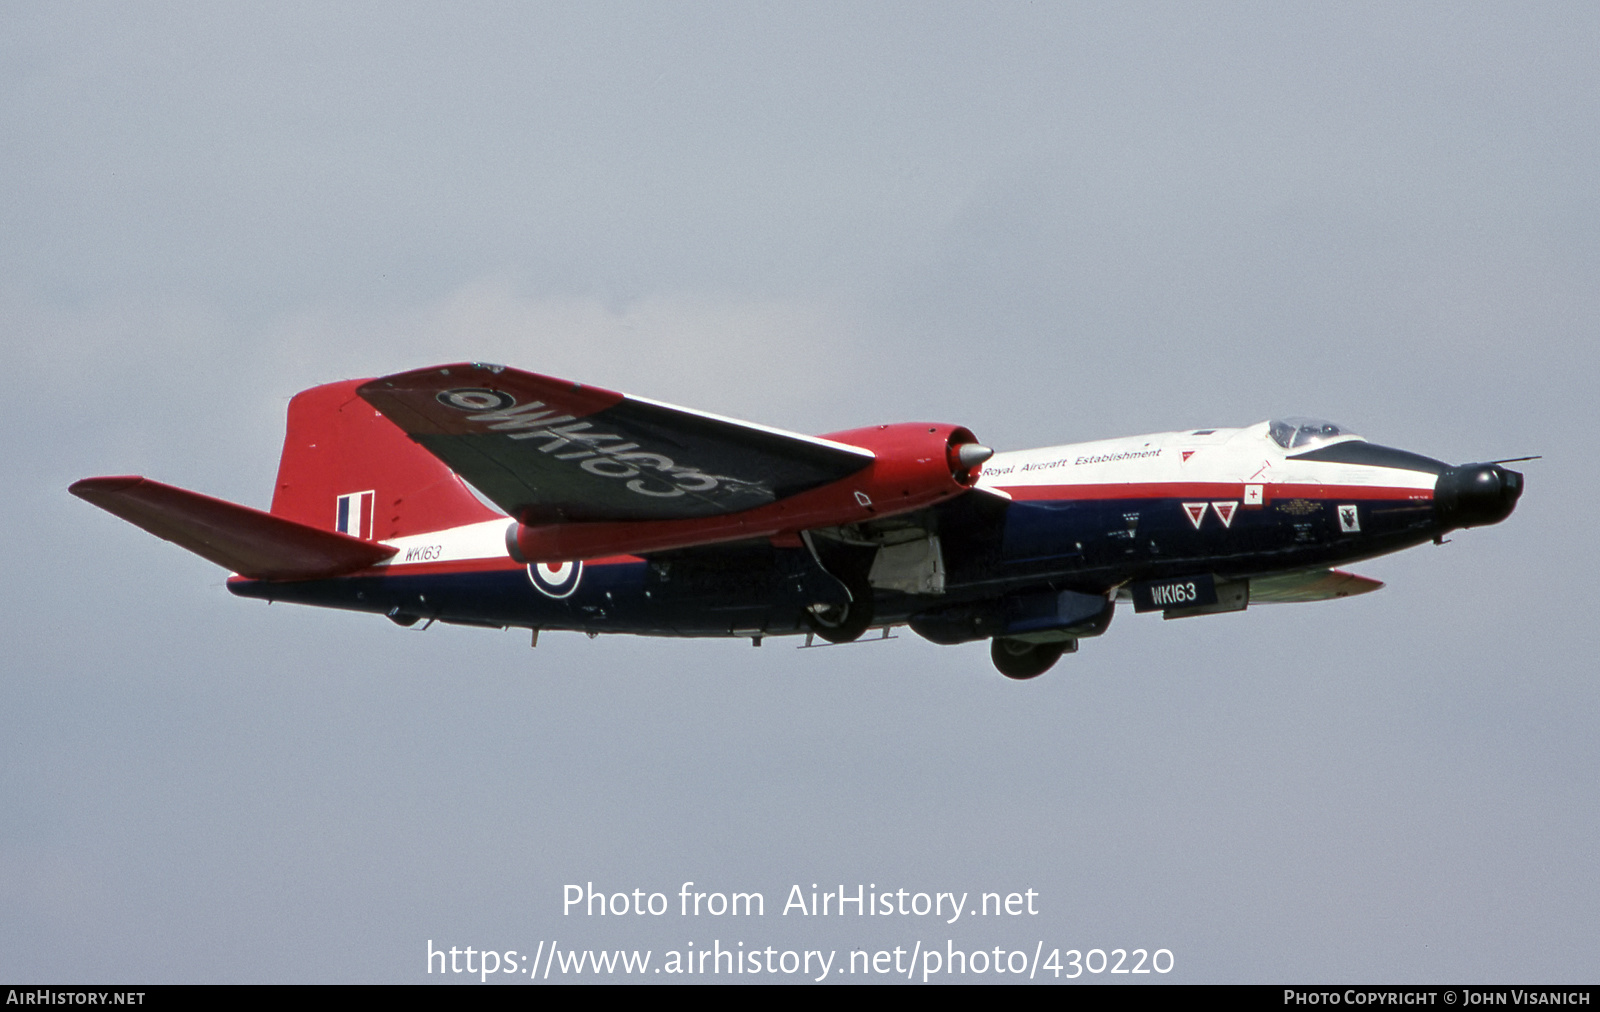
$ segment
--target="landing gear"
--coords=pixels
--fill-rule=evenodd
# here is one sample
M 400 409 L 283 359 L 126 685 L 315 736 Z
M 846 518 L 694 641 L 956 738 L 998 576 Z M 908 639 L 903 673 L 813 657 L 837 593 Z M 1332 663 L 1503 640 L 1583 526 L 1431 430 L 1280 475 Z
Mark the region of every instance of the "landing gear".
M 848 604 L 823 604 L 813 605 L 804 612 L 805 621 L 822 639 L 835 644 L 852 642 L 860 637 L 871 625 L 874 617 L 873 597 L 870 585 L 862 581 L 860 586 L 847 586 L 852 598 Z
M 870 627 L 875 617 L 874 590 L 868 577 L 878 548 L 874 545 L 851 544 L 805 532 L 802 536 L 815 563 L 815 575 L 831 584 L 833 592 L 829 599 L 812 604 L 803 613 L 804 622 L 822 639 L 837 644 L 855 641 Z
M 1032 643 L 1016 639 L 997 637 L 991 642 L 991 658 L 996 668 L 1006 677 L 1019 680 L 1030 679 L 1042 674 L 1053 666 L 1064 652 L 1076 648 L 1076 640 Z

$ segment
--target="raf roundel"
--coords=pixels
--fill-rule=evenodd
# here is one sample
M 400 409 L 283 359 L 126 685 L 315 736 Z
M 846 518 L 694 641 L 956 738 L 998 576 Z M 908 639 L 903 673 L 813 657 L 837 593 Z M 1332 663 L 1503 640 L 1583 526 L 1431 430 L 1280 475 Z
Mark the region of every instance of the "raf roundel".
M 464 388 L 444 391 L 437 394 L 436 399 L 444 405 L 461 410 L 474 412 L 505 409 L 515 405 L 515 399 L 508 394 L 498 391 L 481 388 Z
M 527 569 L 530 580 L 536 589 L 547 596 L 558 599 L 568 597 L 578 588 L 584 564 L 580 561 L 570 562 L 545 562 L 528 564 Z

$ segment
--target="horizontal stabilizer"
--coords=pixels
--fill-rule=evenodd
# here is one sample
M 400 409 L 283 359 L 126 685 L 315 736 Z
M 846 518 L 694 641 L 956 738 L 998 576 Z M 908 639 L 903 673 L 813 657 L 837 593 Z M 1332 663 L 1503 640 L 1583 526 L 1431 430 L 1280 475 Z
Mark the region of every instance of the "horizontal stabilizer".
M 324 578 L 364 569 L 396 554 L 396 548 L 330 531 L 321 530 L 254 509 L 134 476 L 88 478 L 70 485 L 69 492 L 129 522 L 243 576 L 265 580 L 292 580 Z
M 1263 577 L 1251 578 L 1249 582 L 1249 599 L 1251 604 L 1266 603 L 1299 603 L 1347 597 L 1378 590 L 1384 586 L 1382 582 L 1339 570 L 1313 570 Z

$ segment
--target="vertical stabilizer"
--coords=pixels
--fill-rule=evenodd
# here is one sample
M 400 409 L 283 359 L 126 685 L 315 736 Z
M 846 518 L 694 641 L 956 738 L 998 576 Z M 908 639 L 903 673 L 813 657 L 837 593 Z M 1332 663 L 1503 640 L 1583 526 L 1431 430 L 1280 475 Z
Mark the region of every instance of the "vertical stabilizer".
M 366 380 L 351 380 L 311 388 L 296 395 L 289 404 L 286 435 L 270 513 L 303 524 L 367 540 L 383 540 L 494 519 L 502 515 L 480 502 L 458 476 L 355 393 Z

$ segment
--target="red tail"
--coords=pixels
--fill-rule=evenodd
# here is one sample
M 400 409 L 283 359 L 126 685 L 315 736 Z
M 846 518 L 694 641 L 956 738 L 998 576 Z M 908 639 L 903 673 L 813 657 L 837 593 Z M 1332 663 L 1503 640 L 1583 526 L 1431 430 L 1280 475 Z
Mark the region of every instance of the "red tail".
M 382 540 L 499 518 L 503 515 L 480 502 L 459 477 L 355 393 L 366 380 L 350 380 L 311 388 L 296 395 L 289 404 L 286 436 L 270 513 L 310 526 L 368 540 Z

